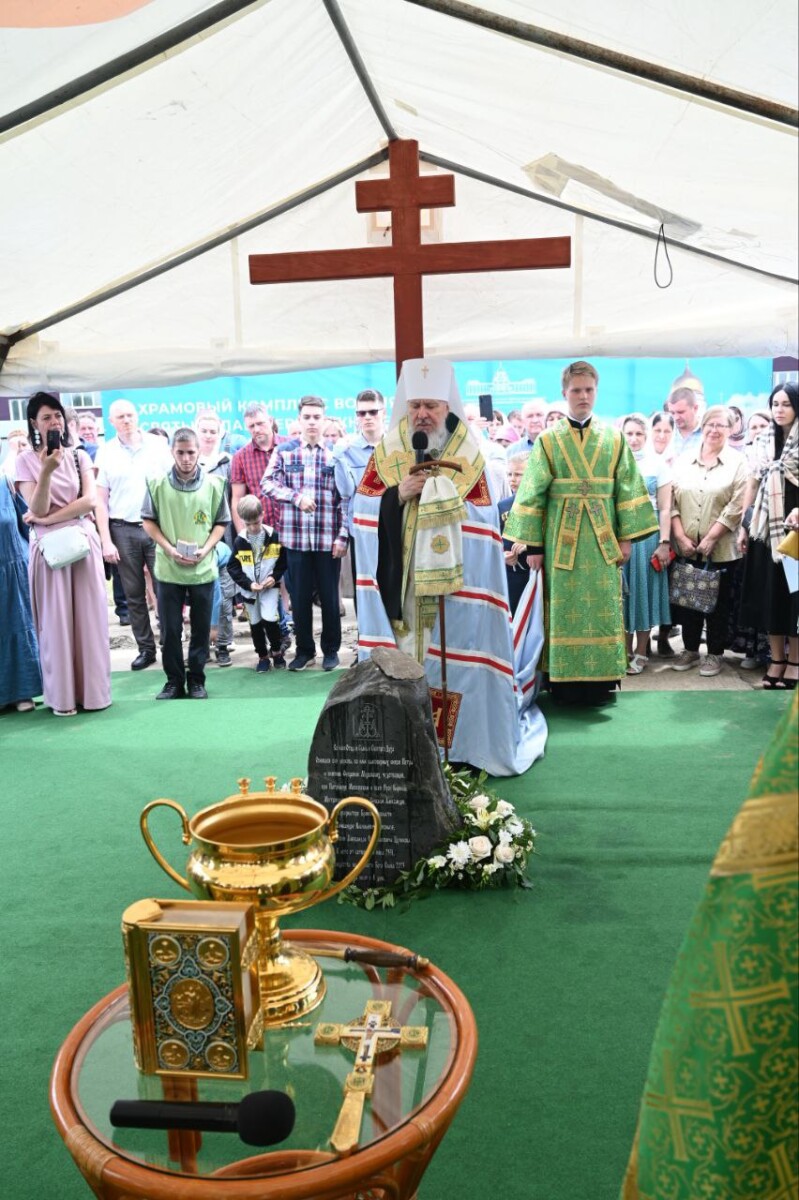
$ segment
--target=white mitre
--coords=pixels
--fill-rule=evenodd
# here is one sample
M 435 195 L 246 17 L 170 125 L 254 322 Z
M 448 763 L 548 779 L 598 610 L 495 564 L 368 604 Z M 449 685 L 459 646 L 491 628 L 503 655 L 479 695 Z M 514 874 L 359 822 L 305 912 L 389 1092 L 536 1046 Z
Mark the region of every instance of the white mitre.
M 450 411 L 466 424 L 466 416 L 460 396 L 454 371 L 451 362 L 442 358 L 405 359 L 398 380 L 389 428 L 393 429 L 408 412 L 408 401 L 426 399 L 439 401 L 448 404 Z

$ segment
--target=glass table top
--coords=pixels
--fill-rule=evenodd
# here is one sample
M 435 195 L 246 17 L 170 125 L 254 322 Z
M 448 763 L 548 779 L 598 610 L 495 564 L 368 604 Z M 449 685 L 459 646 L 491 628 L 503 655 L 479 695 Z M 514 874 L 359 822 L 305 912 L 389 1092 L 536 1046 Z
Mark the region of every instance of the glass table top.
M 135 1065 L 127 992 L 112 1001 L 82 1040 L 72 1071 L 72 1096 L 87 1128 L 100 1141 L 121 1156 L 160 1170 L 208 1176 L 222 1169 L 227 1178 L 237 1178 L 236 1163 L 274 1151 L 298 1151 L 296 1170 L 318 1165 L 328 1155 L 335 1158 L 328 1143 L 343 1101 L 345 1078 L 355 1065 L 355 1053 L 343 1045 L 314 1045 L 314 1031 L 321 1022 L 349 1024 L 361 1018 L 368 1000 L 391 1001 L 391 1023 L 428 1028 L 427 1047 L 389 1050 L 375 1058 L 373 1094 L 365 1103 L 359 1147 L 377 1142 L 401 1126 L 432 1097 L 448 1073 L 455 1052 L 456 1024 L 444 995 L 433 978 L 349 964 L 320 955 L 328 989 L 322 1003 L 298 1023 L 266 1030 L 263 1050 L 249 1053 L 249 1077 L 246 1081 L 210 1078 L 193 1081 L 198 1101 L 236 1103 L 248 1092 L 272 1089 L 287 1092 L 295 1105 L 296 1117 L 292 1134 L 278 1146 L 261 1148 L 245 1145 L 235 1133 L 202 1133 L 195 1163 L 185 1169 L 171 1157 L 168 1131 L 113 1128 L 109 1110 L 117 1099 L 165 1099 L 162 1077 L 140 1073 Z

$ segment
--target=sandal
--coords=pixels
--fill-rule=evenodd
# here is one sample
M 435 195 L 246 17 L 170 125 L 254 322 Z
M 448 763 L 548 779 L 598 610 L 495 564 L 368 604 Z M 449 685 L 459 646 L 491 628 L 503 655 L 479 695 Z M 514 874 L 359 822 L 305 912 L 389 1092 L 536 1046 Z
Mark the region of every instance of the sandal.
M 649 661 L 649 657 L 635 653 L 630 660 L 626 671 L 627 675 L 636 675 L 642 673 Z
M 787 679 L 783 676 L 781 680 L 779 681 L 781 685 L 777 690 L 781 690 L 792 691 L 796 689 L 797 685 L 797 679 Z M 786 660 L 786 667 L 799 667 L 799 663 L 795 663 L 790 660 Z
M 787 664 L 787 660 L 772 660 L 762 678 L 761 685 L 763 690 L 784 690 L 783 673 L 776 677 L 769 675 L 769 670 L 775 666 L 781 666 L 785 667 Z

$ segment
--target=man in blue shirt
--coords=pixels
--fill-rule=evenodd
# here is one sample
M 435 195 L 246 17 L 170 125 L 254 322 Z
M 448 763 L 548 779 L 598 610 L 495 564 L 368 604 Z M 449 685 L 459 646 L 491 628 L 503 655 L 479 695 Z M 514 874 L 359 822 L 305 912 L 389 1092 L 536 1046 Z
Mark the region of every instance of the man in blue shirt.
M 382 393 L 374 389 L 366 389 L 356 396 L 355 410 L 357 433 L 353 439 L 348 439 L 337 446 L 334 455 L 335 482 L 340 495 L 348 532 L 355 605 L 357 614 L 357 577 L 353 523 L 352 498 L 357 490 L 375 446 L 380 442 L 385 431 L 385 400 Z

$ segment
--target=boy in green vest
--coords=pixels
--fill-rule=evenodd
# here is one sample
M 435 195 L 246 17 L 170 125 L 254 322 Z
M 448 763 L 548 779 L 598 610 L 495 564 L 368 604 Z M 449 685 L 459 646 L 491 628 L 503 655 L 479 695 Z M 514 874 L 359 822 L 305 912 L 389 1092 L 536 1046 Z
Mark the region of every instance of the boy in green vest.
M 155 575 L 162 643 L 162 663 L 168 680 L 156 699 L 169 700 L 187 696 L 194 699 L 207 699 L 204 668 L 208 658 L 214 586 L 218 571 L 214 549 L 230 520 L 224 478 L 204 474 L 198 463 L 199 447 L 196 432 L 188 427 L 176 430 L 172 444 L 173 468 L 167 475 L 148 481 L 142 512 L 143 528 L 156 543 Z M 184 604 L 190 609 L 190 639 L 187 665 L 183 662 L 182 617 Z

